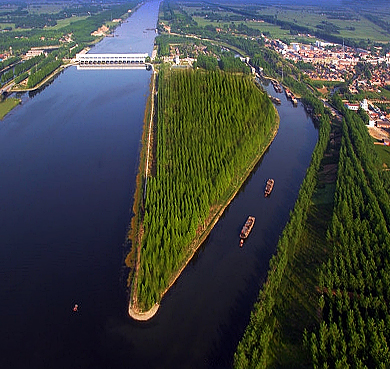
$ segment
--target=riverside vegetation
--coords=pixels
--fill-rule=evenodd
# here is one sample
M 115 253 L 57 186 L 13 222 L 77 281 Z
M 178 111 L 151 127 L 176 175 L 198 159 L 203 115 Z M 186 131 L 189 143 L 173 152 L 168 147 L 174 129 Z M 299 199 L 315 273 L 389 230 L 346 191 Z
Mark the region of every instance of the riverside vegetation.
M 333 104 L 343 115 L 343 121 L 338 124 L 333 123 L 332 131 L 338 130 L 341 137 L 337 155 L 333 155 L 334 162 L 338 164 L 337 177 L 330 186 L 320 182 L 322 168 L 329 160 L 329 152 L 334 151 L 329 143 L 329 116 L 315 106 L 314 111 L 320 118 L 320 136 L 293 212 L 278 244 L 277 253 L 271 260 L 269 274 L 253 310 L 249 324 L 235 354 L 234 368 L 387 368 L 390 364 L 388 343 L 390 338 L 389 329 L 390 316 L 387 302 L 390 296 L 390 259 L 390 237 L 388 229 L 390 218 L 388 171 L 383 170 L 366 127 L 360 115 L 345 109 L 338 95 L 334 95 Z
M 159 74 L 158 83 L 157 122 L 154 133 L 153 167 L 147 181 L 145 201 L 137 211 L 142 212 L 142 220 L 137 226 L 139 232 L 131 232 L 141 237 L 133 237 L 133 248 L 140 250 L 138 272 L 133 284 L 138 309 L 144 312 L 160 301 L 162 295 L 197 247 L 206 229 L 221 208 L 227 203 L 249 173 L 248 169 L 256 163 L 272 139 L 278 124 L 276 112 L 268 96 L 255 85 L 251 77 L 240 74 L 235 75 L 218 71 L 191 70 L 174 72 L 163 68 Z
M 309 314 L 313 312 L 313 297 L 305 292 L 305 288 L 299 289 L 307 281 L 301 282 L 299 276 L 307 277 L 309 273 L 303 272 L 308 266 L 301 263 L 298 268 L 295 261 L 299 258 L 301 262 L 305 251 L 305 242 L 307 242 L 307 221 L 312 205 L 312 199 L 316 190 L 318 173 L 324 153 L 328 145 L 330 130 L 330 119 L 328 110 L 319 101 L 308 93 L 303 100 L 305 104 L 312 107 L 314 115 L 319 117 L 320 132 L 318 141 L 312 155 L 312 160 L 300 189 L 294 209 L 277 245 L 277 253 L 271 259 L 267 280 L 259 294 L 258 300 L 254 306 L 248 326 L 234 356 L 234 368 L 304 367 L 299 349 L 302 353 L 302 337 L 303 331 L 302 324 L 314 323 Z M 298 355 L 289 360 L 290 351 L 298 351 Z M 285 362 L 287 356 L 288 364 L 284 366 Z M 290 336 L 284 337 L 287 331 Z

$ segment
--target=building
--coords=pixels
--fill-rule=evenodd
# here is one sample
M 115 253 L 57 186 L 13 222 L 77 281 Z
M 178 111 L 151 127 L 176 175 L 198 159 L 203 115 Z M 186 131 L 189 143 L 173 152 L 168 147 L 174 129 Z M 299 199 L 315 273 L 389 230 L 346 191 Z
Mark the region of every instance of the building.
M 390 122 L 388 121 L 387 121 L 380 120 L 376 122 L 376 126 L 379 128 L 390 129 Z
M 344 105 L 347 109 L 355 111 L 359 111 L 358 110 L 360 106 L 360 104 L 356 103 L 351 103 L 347 102 L 345 103 L 344 104 Z
M 300 45 L 297 43 L 292 43 L 291 45 L 293 50 L 297 52 L 300 50 Z
M 369 110 L 368 107 L 368 103 L 366 99 L 363 99 L 361 103 L 360 102 L 360 107 L 365 111 L 367 112 Z
M 368 103 L 366 99 L 363 99 L 361 103 L 353 103 L 345 102 L 344 104 L 345 108 L 346 106 L 349 110 L 358 111 L 360 107 L 361 108 L 365 111 L 367 112 L 369 110 L 368 107 Z
M 32 48 L 25 54 L 25 58 L 26 60 L 40 55 L 44 53 L 44 50 L 42 49 L 36 48 Z

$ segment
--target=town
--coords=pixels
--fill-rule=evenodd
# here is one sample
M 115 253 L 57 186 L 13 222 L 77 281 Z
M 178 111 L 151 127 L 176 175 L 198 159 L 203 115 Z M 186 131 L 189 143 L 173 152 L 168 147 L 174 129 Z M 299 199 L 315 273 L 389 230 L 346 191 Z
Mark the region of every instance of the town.
M 374 54 L 367 50 L 348 47 L 344 45 L 329 43 L 317 40 L 312 45 L 295 43 L 288 45 L 279 40 L 272 40 L 266 39 L 267 45 L 276 51 L 286 59 L 297 63 L 302 62 L 311 66 L 304 71 L 312 80 L 328 82 L 340 82 L 353 81 L 347 86 L 350 94 L 355 95 L 362 92 L 368 92 L 381 93 L 381 89 L 387 89 L 390 85 L 390 71 L 388 67 L 390 62 L 390 52 L 381 57 L 379 47 Z M 387 129 L 390 129 L 390 111 L 385 107 L 390 101 L 382 99 L 362 99 L 360 102 L 356 101 L 349 101 L 345 100 L 345 105 L 348 109 L 356 111 L 360 108 L 364 110 L 369 116 L 369 126 Z M 377 104 L 384 106 L 384 112 L 377 105 Z M 362 66 L 368 73 L 362 73 Z

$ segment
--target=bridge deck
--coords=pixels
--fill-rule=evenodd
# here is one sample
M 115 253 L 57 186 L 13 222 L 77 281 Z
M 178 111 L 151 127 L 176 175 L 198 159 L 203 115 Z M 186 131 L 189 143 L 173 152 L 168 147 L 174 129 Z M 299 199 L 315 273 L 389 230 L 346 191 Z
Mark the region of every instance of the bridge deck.
M 141 54 L 128 53 L 126 54 L 76 54 L 76 61 L 80 64 L 145 64 L 145 61 L 149 54 L 145 53 Z

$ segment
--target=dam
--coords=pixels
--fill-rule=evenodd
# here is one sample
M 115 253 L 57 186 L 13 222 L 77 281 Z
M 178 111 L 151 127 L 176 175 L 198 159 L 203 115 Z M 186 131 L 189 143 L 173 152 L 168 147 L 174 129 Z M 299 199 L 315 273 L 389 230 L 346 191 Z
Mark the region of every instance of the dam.
M 140 53 L 138 54 L 134 53 L 112 54 L 92 54 L 80 53 L 76 55 L 76 62 L 80 65 L 97 65 L 102 66 L 106 65 L 111 66 L 116 64 L 125 65 L 144 65 L 148 56 L 148 53 Z

